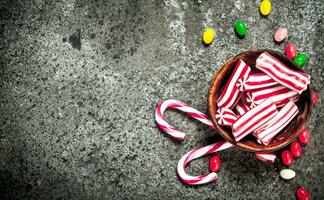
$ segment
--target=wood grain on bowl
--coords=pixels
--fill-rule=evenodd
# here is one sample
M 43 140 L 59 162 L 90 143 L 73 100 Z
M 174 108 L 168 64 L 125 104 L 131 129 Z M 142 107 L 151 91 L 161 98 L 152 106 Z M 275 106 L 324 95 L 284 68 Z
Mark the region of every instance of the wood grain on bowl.
M 230 128 L 221 126 L 217 123 L 215 115 L 218 108 L 216 104 L 216 101 L 224 87 L 232 72 L 237 62 L 241 59 L 247 64 L 251 66 L 252 71 L 257 72 L 259 71 L 255 67 L 255 62 L 260 54 L 266 51 L 286 65 L 288 67 L 298 71 L 302 71 L 294 62 L 284 55 L 278 52 L 270 50 L 252 50 L 245 52 L 241 53 L 229 59 L 216 73 L 211 83 L 208 96 L 208 108 L 211 119 L 215 127 L 217 132 L 227 141 L 232 143 L 241 148 L 245 150 L 253 152 L 268 151 L 275 151 L 282 148 L 287 145 L 291 143 L 306 126 L 309 119 L 311 115 L 312 107 L 312 89 L 310 84 L 307 89 L 307 90 L 302 93 L 299 100 L 296 104 L 300 111 L 295 119 L 282 131 L 272 140 L 270 144 L 266 146 L 259 144 L 253 136 L 248 136 L 244 138 L 238 142 L 235 141 Z

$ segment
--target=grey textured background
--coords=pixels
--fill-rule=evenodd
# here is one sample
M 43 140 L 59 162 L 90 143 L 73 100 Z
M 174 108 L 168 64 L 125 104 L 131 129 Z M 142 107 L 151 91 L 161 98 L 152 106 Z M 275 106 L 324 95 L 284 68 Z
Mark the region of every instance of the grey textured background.
M 253 155 L 235 148 L 219 154 L 222 160 L 222 169 L 219 173 L 219 179 L 216 183 L 198 187 L 186 186 L 177 179 L 175 170 L 178 160 L 189 150 L 218 140 L 208 128 L 178 112 L 167 111 L 168 121 L 188 133 L 186 140 L 180 143 L 171 140 L 157 128 L 154 122 L 154 109 L 159 100 L 172 97 L 189 103 L 201 111 L 207 111 L 206 97 L 210 82 L 216 70 L 231 56 L 252 48 L 265 48 L 282 51 L 287 41 L 295 43 L 299 51 L 309 54 L 310 60 L 304 69 L 313 76 L 312 83 L 319 96 L 323 98 L 324 31 L 323 16 L 324 12 L 323 1 L 298 0 L 284 1 L 274 0 L 272 13 L 266 18 L 260 16 L 258 9 L 260 1 L 227 1 L 167 0 L 163 1 L 125 0 L 108 1 L 64 0 L 51 1 L 39 0 L 2 0 L 0 4 L 0 143 L 0 199 L 294 199 L 294 192 L 299 184 L 309 189 L 314 199 L 323 199 L 323 152 L 324 109 L 322 99 L 313 113 L 309 126 L 312 136 L 311 142 L 304 148 L 303 156 L 290 167 L 298 173 L 295 179 L 288 181 L 280 179 L 278 173 L 279 168 L 258 161 Z M 215 28 L 218 33 L 214 42 L 209 48 L 201 44 L 202 30 L 208 26 Z M 188 174 L 200 174 L 208 171 L 208 157 L 194 161 L 189 165 Z M 233 32 L 233 24 L 236 19 L 242 19 L 248 24 L 249 32 L 245 39 L 238 39 Z M 273 43 L 273 33 L 280 26 L 289 28 L 289 38 L 280 45 Z

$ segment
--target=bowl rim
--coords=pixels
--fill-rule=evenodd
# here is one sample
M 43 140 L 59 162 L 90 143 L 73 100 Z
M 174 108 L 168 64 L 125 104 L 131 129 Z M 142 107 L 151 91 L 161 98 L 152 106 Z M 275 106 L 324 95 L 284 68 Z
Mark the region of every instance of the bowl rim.
M 300 67 L 299 67 L 290 59 L 285 55 L 280 52 L 272 50 L 266 49 L 253 49 L 246 51 L 242 52 L 230 58 L 223 64 L 221 68 L 216 71 L 213 78 L 209 88 L 208 97 L 208 112 L 211 120 L 216 130 L 225 140 L 242 149 L 251 152 L 271 151 L 275 151 L 280 149 L 288 145 L 298 136 L 301 131 L 305 129 L 308 121 L 311 115 L 312 111 L 313 100 L 312 95 L 307 95 L 309 102 L 307 106 L 308 113 L 306 115 L 303 125 L 299 126 L 297 130 L 294 131 L 294 134 L 290 134 L 290 137 L 286 138 L 280 143 L 277 145 L 261 145 L 256 143 L 256 141 L 253 143 L 257 146 L 252 146 L 241 141 L 237 142 L 217 123 L 215 116 L 213 116 L 212 108 L 214 104 L 215 100 L 214 94 L 217 95 L 217 89 L 215 85 L 217 79 L 219 74 L 225 70 L 228 63 L 231 62 L 235 62 L 244 54 L 260 53 L 267 52 L 271 54 L 277 54 L 284 57 L 290 61 L 294 67 L 300 71 L 302 71 Z M 310 83 L 307 89 L 311 94 L 313 90 Z M 215 104 L 215 108 L 217 107 Z

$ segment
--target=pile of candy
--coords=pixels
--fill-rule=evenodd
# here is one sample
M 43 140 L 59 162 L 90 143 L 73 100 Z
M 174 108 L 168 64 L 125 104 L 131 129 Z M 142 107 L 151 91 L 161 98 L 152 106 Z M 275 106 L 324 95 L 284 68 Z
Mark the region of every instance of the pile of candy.
M 255 66 L 260 72 L 252 74 L 251 69 L 243 60 L 239 60 L 225 86 L 217 100 L 217 104 L 218 108 L 216 118 L 219 125 L 231 127 L 233 135 L 236 141 L 239 141 L 247 135 L 252 133 L 260 144 L 268 145 L 274 137 L 290 123 L 299 112 L 298 106 L 294 103 L 298 101 L 301 93 L 307 89 L 308 84 L 310 84 L 310 75 L 289 68 L 269 53 L 264 52 L 257 58 Z M 235 108 L 236 114 L 231 110 Z

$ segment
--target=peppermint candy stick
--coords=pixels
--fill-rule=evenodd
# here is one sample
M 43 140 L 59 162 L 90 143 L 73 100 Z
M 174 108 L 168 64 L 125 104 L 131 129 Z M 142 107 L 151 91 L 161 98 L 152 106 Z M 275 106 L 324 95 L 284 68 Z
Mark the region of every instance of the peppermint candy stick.
M 217 100 L 217 106 L 219 107 L 223 107 L 227 108 L 232 109 L 238 101 L 241 96 L 242 93 L 240 92 L 236 86 L 237 81 L 241 78 L 245 81 L 247 79 L 251 71 L 251 69 L 244 61 L 240 60 L 239 60 L 228 81 L 223 89 L 221 94 L 220 96 Z
M 286 127 L 289 122 L 298 114 L 299 110 L 295 103 L 291 102 L 289 102 L 279 111 L 277 115 L 261 127 L 255 131 L 255 133 L 260 141 L 265 145 L 268 145 L 271 141 L 282 129 Z
M 276 115 L 278 112 L 275 105 L 272 101 L 268 99 L 263 102 L 259 105 L 253 108 L 246 113 L 237 120 L 232 126 L 232 132 L 235 139 L 237 141 L 241 140 L 244 137 L 264 124 Z
M 242 116 L 243 115 L 250 110 L 250 107 L 245 103 L 241 101 L 240 101 L 235 105 L 235 109 L 239 116 Z
M 287 67 L 281 62 L 268 53 L 266 52 L 265 52 L 260 55 L 256 61 L 256 68 L 257 68 L 265 73 L 273 79 L 282 85 L 301 94 L 303 91 L 307 89 L 307 84 L 311 83 L 310 82 L 310 75 L 293 70 Z
M 258 159 L 265 162 L 272 164 L 273 164 L 276 158 L 276 155 L 274 153 L 270 152 L 256 152 L 255 154 Z
M 299 94 L 296 92 L 292 90 L 281 85 L 277 86 L 271 86 L 267 88 L 259 89 L 246 92 L 246 101 L 248 105 L 248 106 L 253 107 L 260 104 L 261 103 L 265 100 L 270 98 L 276 105 L 277 107 L 285 105 L 285 103 L 289 102 L 290 100 L 294 100 L 299 99 Z
M 209 126 L 210 128 L 215 129 L 215 128 L 211 121 L 206 115 L 186 104 L 182 102 L 172 99 L 168 99 L 164 101 L 159 103 L 156 109 L 155 116 L 155 120 L 158 126 L 166 133 L 180 141 L 184 140 L 185 134 L 185 133 L 175 128 L 167 123 L 164 118 L 163 115 L 166 109 L 170 109 L 171 108 L 179 110 L 194 118 L 203 123 Z
M 227 108 L 220 108 L 217 110 L 216 119 L 218 123 L 219 124 L 225 126 L 232 126 L 232 125 L 237 119 L 238 118 L 236 114 L 231 110 Z
M 213 172 L 206 174 L 198 176 L 192 176 L 188 175 L 185 171 L 187 164 L 191 161 L 197 158 L 220 151 L 226 149 L 227 149 L 233 146 L 232 144 L 228 142 L 222 141 L 223 142 L 218 142 L 207 146 L 198 148 L 190 151 L 183 156 L 178 163 L 177 170 L 178 175 L 181 181 L 182 181 L 187 184 L 193 185 L 197 185 L 210 183 L 216 181 L 218 177 L 217 173 Z
M 258 89 L 263 88 L 270 86 L 277 85 L 278 83 L 270 77 L 264 73 L 259 73 L 255 74 L 251 74 L 245 82 L 243 79 L 239 79 L 236 85 L 239 89 L 241 91 L 245 91 Z

